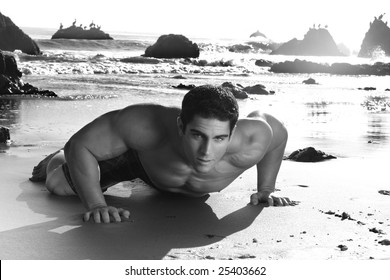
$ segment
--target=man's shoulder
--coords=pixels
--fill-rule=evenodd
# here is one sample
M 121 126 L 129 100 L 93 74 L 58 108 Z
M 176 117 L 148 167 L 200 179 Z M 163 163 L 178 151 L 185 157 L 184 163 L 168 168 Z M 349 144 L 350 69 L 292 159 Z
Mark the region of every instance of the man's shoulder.
M 138 104 L 134 105 L 131 105 L 119 111 L 114 123 L 121 132 L 123 138 L 129 141 L 129 145 L 133 147 L 138 145 L 146 147 L 153 147 L 165 141 L 168 136 L 169 138 L 169 133 L 174 127 L 176 123 L 176 119 L 180 111 L 178 108 L 161 106 L 162 105 L 150 104 Z

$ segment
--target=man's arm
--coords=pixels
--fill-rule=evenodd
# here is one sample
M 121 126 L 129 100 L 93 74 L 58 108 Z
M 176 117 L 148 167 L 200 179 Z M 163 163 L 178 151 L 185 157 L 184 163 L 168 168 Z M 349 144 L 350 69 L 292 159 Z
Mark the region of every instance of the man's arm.
M 127 218 L 131 215 L 127 210 L 119 209 L 107 205 L 100 186 L 100 182 L 98 165 L 98 161 L 115 157 L 127 151 L 129 147 L 136 149 L 146 149 L 156 141 L 150 122 L 153 121 L 149 118 L 153 115 L 152 109 L 148 114 L 142 114 L 143 109 L 136 106 L 132 106 L 119 111 L 110 112 L 98 118 L 87 125 L 79 131 L 69 140 L 65 146 L 65 155 L 73 182 L 80 198 L 87 209 L 83 219 L 89 220 L 92 216 L 95 222 L 108 222 L 112 219 L 115 221 L 121 221 L 121 216 Z M 149 124 L 149 129 L 145 129 Z
M 277 119 L 270 115 L 260 115 L 256 113 L 251 116 L 264 118 L 271 131 L 271 141 L 264 155 L 257 164 L 257 190 L 259 191 L 251 196 L 251 203 L 255 205 L 261 203 L 268 203 L 269 206 L 282 206 L 291 205 L 292 202 L 287 198 L 277 197 L 270 195 L 275 191 L 276 179 L 280 168 L 288 138 L 288 132 L 284 125 Z

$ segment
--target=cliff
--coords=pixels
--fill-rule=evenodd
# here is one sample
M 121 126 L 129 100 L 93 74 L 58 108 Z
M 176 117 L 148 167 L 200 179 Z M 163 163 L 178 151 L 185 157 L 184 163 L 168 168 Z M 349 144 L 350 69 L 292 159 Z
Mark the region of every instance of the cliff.
M 283 44 L 277 49 L 270 54 L 276 55 L 278 54 L 285 55 L 320 56 L 341 56 L 342 54 L 338 49 L 336 44 L 328 30 L 324 28 L 310 28 L 308 32 L 305 35 L 303 40 L 298 40 L 295 38 Z
M 387 22 L 382 21 L 383 14 L 377 18 L 375 17 L 374 21 L 370 23 L 370 26 L 362 42 L 361 48 L 358 55 L 360 57 L 372 57 L 376 51 L 384 51 L 385 55 L 390 56 L 390 29 L 387 25 Z
M 39 48 L 35 41 L 34 41 L 18 27 L 14 24 L 10 18 L 0 13 L 0 50 L 9 51 L 21 50 L 24 53 L 32 55 L 36 55 L 41 53 Z

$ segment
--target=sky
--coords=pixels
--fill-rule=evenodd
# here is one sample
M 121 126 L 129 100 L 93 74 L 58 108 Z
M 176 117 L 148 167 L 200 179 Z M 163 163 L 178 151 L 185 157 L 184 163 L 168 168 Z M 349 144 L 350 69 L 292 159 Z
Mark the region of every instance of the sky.
M 247 38 L 254 32 L 258 30 L 275 42 L 285 42 L 294 38 L 301 39 L 313 24 L 327 26 L 336 43 L 343 43 L 352 50 L 359 50 L 362 41 L 371 21 L 377 16 L 386 13 L 382 19 L 390 22 L 390 2 L 386 0 L 280 0 L 198 0 L 194 1 L 178 0 L 111 0 L 107 1 L 95 0 L 68 0 L 64 1 L 50 0 L 21 0 L 13 1 L 2 0 L 0 11 L 3 15 L 8 16 L 18 27 L 41 27 L 58 29 L 61 22 L 64 27 L 69 27 L 76 18 L 77 25 L 82 24 L 88 26 L 92 21 L 107 32 L 112 31 L 139 32 L 163 34 L 173 33 L 195 38 L 209 37 L 216 38 Z

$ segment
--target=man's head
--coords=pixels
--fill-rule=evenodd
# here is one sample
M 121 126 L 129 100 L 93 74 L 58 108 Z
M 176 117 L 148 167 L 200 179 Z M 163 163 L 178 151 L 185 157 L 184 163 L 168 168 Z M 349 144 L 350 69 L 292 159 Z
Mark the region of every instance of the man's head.
M 188 123 L 192 121 L 195 116 L 199 116 L 203 118 L 212 119 L 216 119 L 220 121 L 229 121 L 230 125 L 230 133 L 232 133 L 238 119 L 239 111 L 236 99 L 231 92 L 221 87 L 209 85 L 203 85 L 190 90 L 183 99 L 180 117 L 183 124 L 183 130 L 185 130 Z
M 185 155 L 189 164 L 197 171 L 202 173 L 209 172 L 223 157 L 226 154 L 232 134 L 238 118 L 238 105 L 233 95 L 229 92 L 220 87 L 215 87 L 206 85 L 194 89 L 187 93 L 183 100 L 181 116 L 178 119 L 178 124 L 179 132 L 183 139 L 183 146 Z

